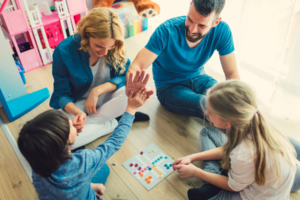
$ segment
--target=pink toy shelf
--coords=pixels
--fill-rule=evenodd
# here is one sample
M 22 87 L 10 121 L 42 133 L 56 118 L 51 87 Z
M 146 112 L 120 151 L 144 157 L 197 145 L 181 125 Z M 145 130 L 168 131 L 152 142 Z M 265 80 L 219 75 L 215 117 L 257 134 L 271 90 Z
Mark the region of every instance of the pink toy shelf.
M 88 10 L 86 4 L 86 0 L 67 0 L 67 2 L 69 10 L 71 21 L 72 21 L 73 29 L 76 33 L 77 29 L 76 26 L 78 22 L 79 22 L 81 18 L 81 14 L 87 15 L 88 14 Z
M 34 39 L 32 32 L 28 23 L 26 15 L 25 15 L 21 0 L 9 0 L 4 10 L 0 16 L 3 28 L 7 33 L 12 41 L 15 52 L 17 54 L 20 61 L 25 70 L 28 71 L 43 65 L 38 51 L 38 48 Z
M 44 11 L 41 13 L 36 3 L 33 5 L 28 5 L 27 0 L 0 0 L 0 8 L 2 12 L 0 15 L 0 25 L 5 33 L 6 37 L 10 40 L 11 45 L 15 53 L 14 56 L 20 61 L 26 72 L 52 62 L 52 55 L 54 50 L 59 43 L 70 35 L 73 35 L 77 24 L 80 20 L 82 15 L 87 15 L 88 11 L 85 0 L 53 0 L 55 7 L 55 12 L 50 12 L 50 6 L 45 2 L 36 1 L 39 3 L 43 4 Z

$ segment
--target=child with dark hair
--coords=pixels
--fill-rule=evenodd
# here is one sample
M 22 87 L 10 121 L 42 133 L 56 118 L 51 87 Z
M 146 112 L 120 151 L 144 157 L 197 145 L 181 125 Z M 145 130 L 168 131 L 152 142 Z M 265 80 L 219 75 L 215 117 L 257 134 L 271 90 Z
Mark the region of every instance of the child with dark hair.
M 132 125 L 136 109 L 144 104 L 149 97 L 149 93 L 144 89 L 141 88 L 135 96 L 132 91 L 128 97 L 128 104 L 126 110 L 113 133 L 106 141 L 92 150 L 87 149 L 81 150 L 71 153 L 71 146 L 75 141 L 78 134 L 76 129 L 68 118 L 63 112 L 56 110 L 52 110 L 46 111 L 24 125 L 20 133 L 18 144 L 20 151 L 29 163 L 33 170 L 32 178 L 34 186 L 41 200 L 66 199 L 87 199 L 91 200 L 100 199 L 104 193 L 105 189 L 104 185 L 109 174 L 110 170 L 105 162 L 117 151 L 120 149 L 126 138 Z

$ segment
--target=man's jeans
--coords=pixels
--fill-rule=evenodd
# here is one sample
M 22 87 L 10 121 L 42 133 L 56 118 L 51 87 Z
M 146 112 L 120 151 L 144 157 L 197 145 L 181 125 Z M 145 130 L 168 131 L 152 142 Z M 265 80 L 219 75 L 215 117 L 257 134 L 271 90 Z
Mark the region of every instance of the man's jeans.
M 157 95 L 160 102 L 163 107 L 172 112 L 190 116 L 193 116 L 203 118 L 204 114 L 206 99 L 206 94 L 207 90 L 217 83 L 217 81 L 211 77 L 206 74 L 195 77 L 195 78 L 180 82 L 171 84 L 157 89 Z M 201 100 L 201 105 L 200 103 Z

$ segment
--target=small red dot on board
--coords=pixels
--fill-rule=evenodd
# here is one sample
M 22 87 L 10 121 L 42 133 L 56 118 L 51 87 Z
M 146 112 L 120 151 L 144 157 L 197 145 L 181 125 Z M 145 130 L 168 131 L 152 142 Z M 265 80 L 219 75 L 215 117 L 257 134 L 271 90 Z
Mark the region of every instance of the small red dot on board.
M 135 164 L 135 167 L 138 167 L 138 164 Z
M 146 182 L 149 184 L 152 182 L 148 181 Z
M 128 166 L 132 167 L 134 165 L 132 163 Z
M 143 155 L 143 152 L 140 152 L 140 155 Z

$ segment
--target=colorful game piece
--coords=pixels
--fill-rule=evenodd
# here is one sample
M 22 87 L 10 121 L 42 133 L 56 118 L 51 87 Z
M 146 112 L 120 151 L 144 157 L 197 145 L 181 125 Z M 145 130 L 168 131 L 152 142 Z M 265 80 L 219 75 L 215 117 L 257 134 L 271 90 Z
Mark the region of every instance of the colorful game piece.
M 170 164 L 169 167 L 172 167 L 172 164 Z
M 113 162 L 114 167 L 115 166 L 117 162 Z
M 141 167 L 139 167 L 138 169 L 140 172 L 141 168 Z
M 128 166 L 132 167 L 134 165 L 132 163 Z
M 138 164 L 135 164 L 135 167 L 138 167 Z
M 140 152 L 140 155 L 143 155 L 143 152 Z
M 136 174 L 136 172 L 133 172 L 133 174 Z

